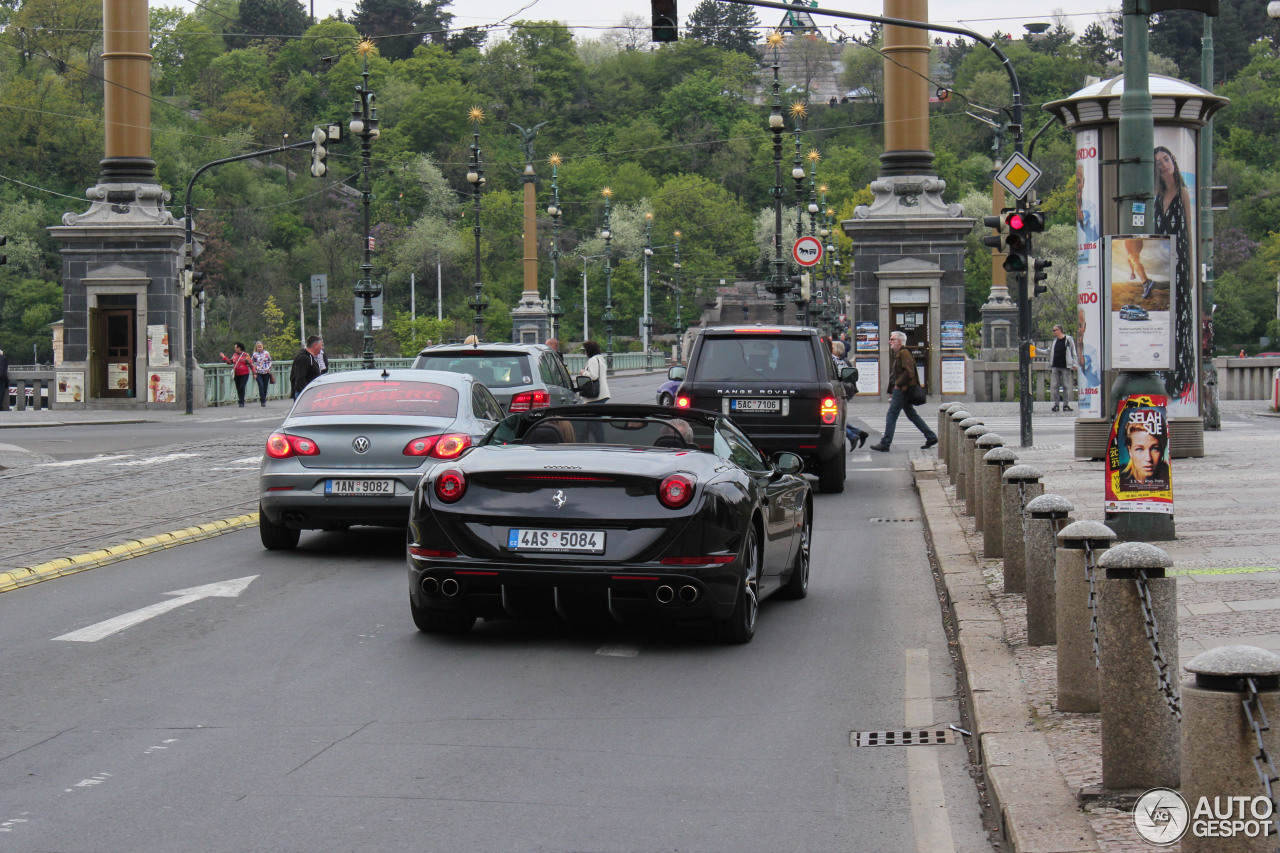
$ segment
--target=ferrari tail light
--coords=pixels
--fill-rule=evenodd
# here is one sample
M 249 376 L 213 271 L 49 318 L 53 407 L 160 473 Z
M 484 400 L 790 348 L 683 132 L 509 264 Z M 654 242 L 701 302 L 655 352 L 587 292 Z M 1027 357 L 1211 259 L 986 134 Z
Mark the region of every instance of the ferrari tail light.
M 276 432 L 269 437 L 266 443 L 265 452 L 268 457 L 276 459 L 283 459 L 295 456 L 317 456 L 320 452 L 317 445 L 311 439 L 286 433 Z
M 676 401 L 677 408 L 691 408 L 691 398 L 684 396 L 679 396 Z
M 663 505 L 670 509 L 679 509 L 687 505 L 693 497 L 695 484 L 693 480 L 683 475 L 676 474 L 667 476 L 659 486 L 658 498 Z
M 822 400 L 820 408 L 821 419 L 824 424 L 835 424 L 838 414 L 837 400 L 833 397 L 827 397 Z
M 508 409 L 510 413 L 524 412 L 532 409 L 550 407 L 550 395 L 546 390 L 522 391 L 512 397 Z
M 441 473 L 435 480 L 434 489 L 436 495 L 442 502 L 451 503 L 458 501 L 464 494 L 466 490 L 466 480 L 463 473 L 455 469 L 448 469 Z
M 440 459 L 451 459 L 456 458 L 466 449 L 471 446 L 471 439 L 469 435 L 461 434 L 444 434 L 438 435 L 426 436 L 414 439 L 407 443 L 403 451 L 403 455 L 415 457 L 421 457 L 428 456 Z

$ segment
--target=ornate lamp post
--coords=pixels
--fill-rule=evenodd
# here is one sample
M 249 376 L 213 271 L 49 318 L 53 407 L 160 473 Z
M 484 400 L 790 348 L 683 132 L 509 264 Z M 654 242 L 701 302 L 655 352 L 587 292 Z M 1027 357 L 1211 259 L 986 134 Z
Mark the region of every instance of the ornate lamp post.
M 674 272 L 674 287 L 676 299 L 676 329 L 677 333 L 676 346 L 676 364 L 682 363 L 682 343 L 685 331 L 682 321 L 680 275 L 681 268 L 680 255 L 680 244 L 681 232 L 677 229 L 674 233 L 675 244 L 673 268 Z
M 551 184 L 552 198 L 546 212 L 552 217 L 553 234 L 551 251 L 552 269 L 549 291 L 549 299 L 550 337 L 559 339 L 559 319 L 564 313 L 557 295 L 559 250 L 558 245 L 558 232 L 562 213 L 558 196 L 558 166 L 563 162 L 559 154 L 553 154 L 549 159 L 552 169 Z
M 484 112 L 479 106 L 470 108 L 467 119 L 473 124 L 473 141 L 470 147 L 470 157 L 467 181 L 472 184 L 475 213 L 475 222 L 473 229 L 475 244 L 475 267 L 474 294 L 466 303 L 474 310 L 474 332 L 477 342 L 482 339 L 483 327 L 483 313 L 489 306 L 489 301 L 484 297 L 481 275 L 481 226 L 480 221 L 482 188 L 486 182 L 483 170 L 482 154 L 479 145 L 478 129 L 484 118 Z
M 356 46 L 356 52 L 362 57 L 362 81 L 355 86 L 356 96 L 349 128 L 361 140 L 361 173 L 363 221 L 363 257 L 361 267 L 362 278 L 355 284 L 354 295 L 363 300 L 362 313 L 363 317 L 364 349 L 362 354 L 363 366 L 371 369 L 374 365 L 373 338 L 373 299 L 382 293 L 381 284 L 374 279 L 372 259 L 373 239 L 371 233 L 371 143 L 380 136 L 374 95 L 369 86 L 369 69 L 368 56 L 377 49 L 367 38 Z
M 772 65 L 773 77 L 771 110 L 767 125 L 773 136 L 773 160 L 775 168 L 775 184 L 773 188 L 775 221 L 773 273 L 765 289 L 774 295 L 774 309 L 778 324 L 783 323 L 785 307 L 785 295 L 790 288 L 785 273 L 782 252 L 782 198 L 783 194 L 781 157 L 782 136 L 785 126 L 781 103 L 779 73 L 780 66 L 778 49 L 783 40 L 782 32 L 775 30 L 766 39 L 772 50 Z
M 803 197 L 803 185 L 805 174 L 802 157 L 802 119 L 807 116 L 807 107 L 802 101 L 795 101 L 791 106 L 789 111 L 793 120 L 793 132 L 795 149 L 792 176 L 796 184 L 796 238 L 804 234 L 803 219 L 805 208 Z M 808 299 L 800 285 L 791 296 L 797 307 L 796 319 L 799 323 L 807 325 L 809 321 Z
M 602 194 L 605 199 L 605 220 L 601 235 L 605 241 L 606 303 L 603 318 L 606 325 L 607 335 L 607 345 L 606 356 L 608 369 L 612 369 L 613 365 L 614 341 L 614 322 L 616 318 L 613 311 L 611 286 L 612 272 L 611 239 L 611 202 L 612 190 L 607 187 L 602 190 Z
M 645 355 L 646 365 L 650 348 L 650 333 L 652 322 L 650 315 L 650 263 L 653 253 L 651 233 L 653 214 L 649 212 L 645 212 L 645 237 L 643 279 L 643 300 L 641 324 L 642 328 L 642 349 Z

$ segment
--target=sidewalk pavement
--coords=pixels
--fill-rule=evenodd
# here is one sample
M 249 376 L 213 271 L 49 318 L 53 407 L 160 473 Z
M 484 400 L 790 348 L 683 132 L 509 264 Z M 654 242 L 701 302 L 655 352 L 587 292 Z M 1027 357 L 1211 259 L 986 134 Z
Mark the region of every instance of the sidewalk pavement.
M 1102 784 L 1100 715 L 1061 712 L 1056 709 L 1056 646 L 1027 646 L 1025 595 L 1003 592 L 1003 560 L 982 558 L 982 540 L 935 454 L 912 452 L 911 466 L 956 627 L 966 679 L 975 749 L 1006 838 L 1014 851 L 1149 851 L 1153 848 L 1136 834 L 1129 811 L 1097 796 Z M 1280 423 L 1261 402 L 1229 402 L 1223 404 L 1223 430 L 1205 433 L 1205 457 L 1170 461 L 1174 486 L 1176 541 L 1153 543 L 1171 555 L 1178 592 L 1179 666 L 1204 650 L 1225 645 L 1252 645 L 1280 653 Z M 1073 520 L 1102 520 L 1103 463 L 1075 458 L 1069 416 L 1036 413 L 1034 447 L 1019 448 L 1017 404 L 973 404 L 966 408 L 1000 433 L 1017 455 L 1017 462 L 1041 469 L 1046 493 L 1063 496 L 1074 504 Z M 934 425 L 937 406 L 925 418 Z

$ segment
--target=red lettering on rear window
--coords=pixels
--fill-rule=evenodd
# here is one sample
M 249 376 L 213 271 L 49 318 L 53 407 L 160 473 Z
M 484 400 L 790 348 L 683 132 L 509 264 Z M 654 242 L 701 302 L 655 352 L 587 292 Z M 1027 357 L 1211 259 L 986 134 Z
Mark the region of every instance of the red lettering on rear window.
M 433 383 L 372 380 L 331 384 L 306 388 L 294 409 L 293 415 L 350 414 L 373 415 L 412 415 L 417 416 L 456 417 L 458 410 L 458 394 L 455 388 Z

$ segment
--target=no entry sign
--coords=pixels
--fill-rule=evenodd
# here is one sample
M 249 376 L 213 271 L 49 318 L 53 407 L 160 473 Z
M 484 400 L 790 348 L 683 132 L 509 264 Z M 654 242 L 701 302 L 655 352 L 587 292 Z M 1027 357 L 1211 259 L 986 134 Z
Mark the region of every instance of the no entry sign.
M 803 236 L 796 240 L 793 246 L 793 258 L 800 266 L 811 267 L 819 263 L 823 256 L 823 246 L 818 238 L 811 236 Z

